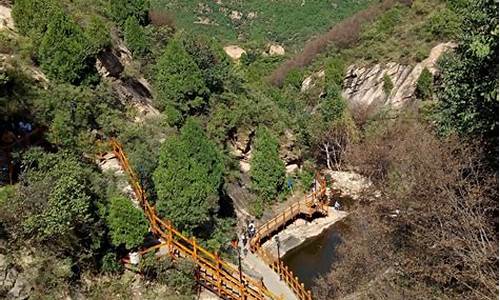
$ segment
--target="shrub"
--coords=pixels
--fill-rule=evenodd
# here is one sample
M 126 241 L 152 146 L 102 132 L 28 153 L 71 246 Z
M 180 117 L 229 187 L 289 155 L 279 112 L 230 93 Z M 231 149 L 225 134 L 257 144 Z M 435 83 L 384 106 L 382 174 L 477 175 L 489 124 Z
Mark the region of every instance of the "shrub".
M 110 234 L 112 242 L 116 246 L 124 245 L 128 249 L 133 249 L 143 244 L 144 238 L 148 231 L 149 226 L 147 221 L 144 216 L 143 212 L 132 204 L 131 200 L 123 196 L 113 196 L 110 200 L 108 216 L 106 220 L 110 230 Z
M 388 96 L 390 95 L 392 90 L 394 87 L 394 85 L 389 75 L 388 74 L 384 74 L 383 79 L 383 87 L 384 93 Z
M 426 30 L 435 36 L 442 39 L 447 38 L 451 38 L 459 33 L 460 27 L 461 22 L 459 17 L 453 10 L 446 8 L 442 8 L 444 9 L 437 10 L 432 13 L 429 18 L 426 25 Z
M 132 52 L 135 57 L 141 57 L 145 55 L 148 51 L 151 46 L 149 38 L 146 31 L 140 24 L 138 20 L 133 16 L 129 16 L 125 22 L 124 27 L 124 38 L 127 45 Z
M 339 87 L 341 87 L 343 83 L 345 72 L 345 66 L 343 61 L 339 58 L 333 58 L 328 61 L 328 62 L 326 66 L 325 73 L 325 79 L 328 85 L 335 85 Z
M 175 20 L 174 16 L 166 11 L 158 10 L 150 10 L 148 13 L 149 19 L 151 24 L 158 27 L 167 26 L 173 28 L 175 28 Z
M 251 204 L 251 208 L 250 206 L 251 212 L 251 214 L 257 218 L 258 219 L 259 219 L 263 216 L 264 208 L 264 201 L 261 199 L 255 199 Z
M 146 15 L 148 8 L 148 0 L 111 0 L 109 10 L 114 21 L 120 24 L 124 24 L 129 17 L 135 17 L 140 23 L 144 23 L 146 20 Z
M 298 90 L 300 90 L 302 83 L 303 73 L 298 69 L 293 69 L 287 74 L 284 82 L 284 86 L 288 86 Z
M 90 55 L 95 55 L 105 48 L 111 46 L 111 38 L 109 32 L 109 27 L 107 23 L 101 18 L 96 16 L 92 16 L 89 22 L 85 27 L 84 30 L 85 35 L 88 42 L 88 48 L 89 46 L 88 53 Z
M 63 11 L 56 0 L 19 0 L 14 2 L 14 5 L 12 11 L 12 15 L 16 26 L 22 34 L 27 35 L 35 39 L 39 39 L 48 28 L 48 26 L 52 19 Z
M 433 81 L 433 76 L 431 72 L 426 68 L 424 68 L 421 73 L 417 81 L 416 88 L 416 94 L 417 98 L 427 100 L 425 99 L 429 99 L 432 97 Z
M 102 259 L 101 271 L 108 274 L 114 274 L 119 273 L 123 271 L 123 266 L 119 261 L 116 254 L 114 253 L 108 252 Z

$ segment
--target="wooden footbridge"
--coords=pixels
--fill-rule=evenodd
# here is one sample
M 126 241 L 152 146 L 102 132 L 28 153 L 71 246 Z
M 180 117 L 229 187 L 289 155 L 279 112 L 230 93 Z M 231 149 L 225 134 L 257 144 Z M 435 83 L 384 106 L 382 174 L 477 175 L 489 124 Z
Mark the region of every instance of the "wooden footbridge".
M 309 219 L 316 215 L 328 216 L 327 189 L 326 179 L 317 175 L 314 183 L 320 187 L 316 187 L 312 194 L 308 195 L 302 200 L 294 203 L 286 209 L 259 227 L 256 231 L 255 235 L 249 242 L 251 251 L 259 255 L 260 258 L 284 280 L 299 300 L 312 300 L 312 295 L 311 291 L 306 289 L 303 284 L 284 263 L 281 259 L 275 257 L 268 251 L 261 247 L 264 241 L 270 238 L 289 224 L 301 216 Z
M 194 237 L 190 238 L 185 236 L 174 228 L 170 221 L 161 219 L 157 214 L 155 209 L 148 201 L 145 193 L 135 172 L 131 167 L 120 143 L 113 139 L 110 143 L 121 166 L 127 175 L 136 197 L 150 224 L 150 229 L 153 234 L 160 239 L 161 243 L 141 252 L 143 254 L 161 249 L 165 249 L 172 258 L 190 258 L 197 266 L 196 276 L 199 283 L 216 294 L 223 299 L 282 299 L 269 291 L 260 280 L 253 279 L 220 258 L 218 254 L 210 252 L 199 245 Z M 268 238 L 293 220 L 302 215 L 310 218 L 315 214 L 328 214 L 328 208 L 325 201 L 326 195 L 326 183 L 325 179 L 319 179 L 319 189 L 304 199 L 292 205 L 277 216 L 267 222 L 256 231 L 256 235 L 250 240 L 250 247 L 251 251 L 258 254 L 288 285 L 299 300 L 312 300 L 312 295 L 280 259 L 274 257 L 259 246 Z

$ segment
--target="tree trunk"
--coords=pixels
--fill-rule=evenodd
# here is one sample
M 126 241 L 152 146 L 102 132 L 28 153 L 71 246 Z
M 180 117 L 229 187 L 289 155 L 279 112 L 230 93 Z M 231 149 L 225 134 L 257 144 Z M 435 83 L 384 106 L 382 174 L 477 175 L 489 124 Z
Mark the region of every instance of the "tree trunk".
M 327 167 L 329 170 L 332 170 L 330 154 L 329 143 L 324 143 L 323 146 L 324 146 L 324 150 L 326 155 L 326 159 Z

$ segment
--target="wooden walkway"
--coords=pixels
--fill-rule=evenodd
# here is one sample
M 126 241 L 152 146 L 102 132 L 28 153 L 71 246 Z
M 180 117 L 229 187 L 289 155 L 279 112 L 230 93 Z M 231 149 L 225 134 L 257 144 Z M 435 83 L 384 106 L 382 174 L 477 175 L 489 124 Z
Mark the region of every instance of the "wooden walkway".
M 176 230 L 172 225 L 170 221 L 164 220 L 158 217 L 154 207 L 150 205 L 146 198 L 146 194 L 140 184 L 137 176 L 131 167 L 120 143 L 115 140 L 111 140 L 111 145 L 116 156 L 126 174 L 137 198 L 150 224 L 151 232 L 163 241 L 159 244 L 140 253 L 143 254 L 165 247 L 172 258 L 189 258 L 196 264 L 197 268 L 196 276 L 199 283 L 216 294 L 223 299 L 281 299 L 274 295 L 260 282 L 244 274 L 240 275 L 240 271 L 223 260 L 215 253 L 209 252 L 198 244 L 195 238 L 188 238 Z
M 303 284 L 284 263 L 281 259 L 275 257 L 268 251 L 261 247 L 264 241 L 270 238 L 279 231 L 298 218 L 302 216 L 309 219 L 316 215 L 328 216 L 327 189 L 326 178 L 317 176 L 316 181 L 319 185 L 313 193 L 305 197 L 304 199 L 293 204 L 270 220 L 259 227 L 256 231 L 255 235 L 249 242 L 251 251 L 255 253 L 279 275 L 287 284 L 299 300 L 312 300 L 312 296 L 311 291 L 306 289 Z

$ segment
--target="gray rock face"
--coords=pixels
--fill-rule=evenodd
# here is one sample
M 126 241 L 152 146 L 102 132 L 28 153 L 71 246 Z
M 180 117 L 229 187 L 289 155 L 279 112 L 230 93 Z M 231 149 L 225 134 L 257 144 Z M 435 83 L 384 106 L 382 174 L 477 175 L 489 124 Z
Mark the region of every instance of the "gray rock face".
M 343 96 L 347 101 L 351 108 L 358 107 L 369 108 L 373 113 L 379 110 L 384 106 L 389 108 L 398 110 L 415 99 L 415 94 L 416 84 L 422 71 L 426 68 L 434 75 L 438 72 L 436 65 L 439 58 L 443 53 L 456 46 L 452 43 L 442 43 L 433 48 L 428 58 L 414 66 L 398 64 L 397 63 L 377 64 L 367 67 L 360 67 L 353 65 L 349 66 L 347 72 L 343 85 Z M 393 84 L 392 90 L 387 94 L 384 90 L 384 75 L 390 78 Z
M 281 161 L 282 159 L 286 166 L 294 164 L 298 164 L 301 159 L 301 155 L 300 150 L 297 146 L 297 141 L 295 135 L 289 130 L 285 130 L 285 133 L 281 139 L 280 144 L 280 155 Z
M 101 52 L 97 57 L 96 67 L 100 75 L 109 82 L 123 104 L 131 105 L 137 110 L 138 114 L 135 121 L 140 122 L 149 117 L 157 116 L 160 114 L 158 110 L 154 108 L 152 100 L 152 90 L 149 84 L 145 78 L 141 76 L 129 77 L 131 76 L 124 76 L 123 72 L 126 66 L 131 65 L 133 61 L 130 51 L 123 45 L 119 44 L 114 48 Z
M 21 275 L 19 275 L 16 280 L 14 285 L 10 291 L 8 292 L 7 296 L 12 299 L 21 300 L 28 299 L 31 293 L 32 287 L 30 283 Z

